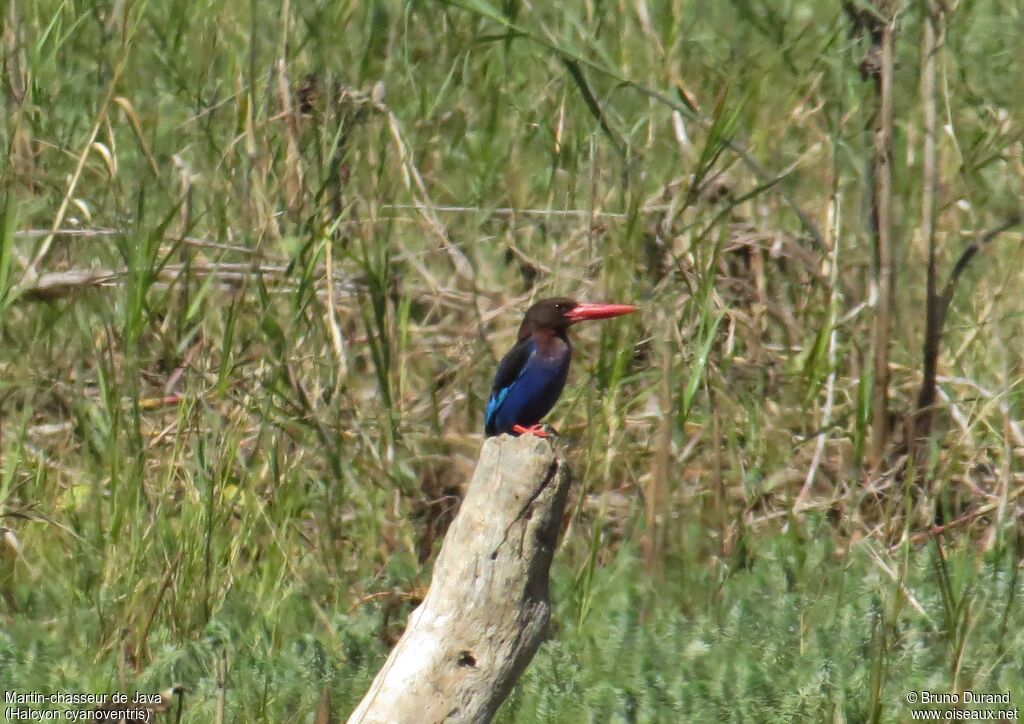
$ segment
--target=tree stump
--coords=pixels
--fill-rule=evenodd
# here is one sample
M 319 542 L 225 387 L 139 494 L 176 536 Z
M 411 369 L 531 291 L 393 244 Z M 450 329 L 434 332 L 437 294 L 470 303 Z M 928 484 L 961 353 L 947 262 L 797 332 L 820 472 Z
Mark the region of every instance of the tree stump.
M 549 441 L 531 436 L 515 438 L 507 435 L 486 439 L 460 509 L 446 535 L 433 570 L 431 585 L 423 602 L 410 615 L 406 630 L 349 720 L 349 724 L 424 724 L 490 721 L 542 643 L 550 617 L 548 573 L 558 538 L 571 482 L 568 467 Z

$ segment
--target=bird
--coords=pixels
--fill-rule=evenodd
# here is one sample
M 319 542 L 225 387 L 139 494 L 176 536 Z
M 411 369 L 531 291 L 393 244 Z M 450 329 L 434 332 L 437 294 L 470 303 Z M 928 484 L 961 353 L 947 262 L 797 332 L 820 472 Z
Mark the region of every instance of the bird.
M 577 322 L 610 318 L 636 312 L 638 307 L 625 304 L 599 304 L 579 302 L 564 296 L 539 300 L 527 310 L 519 329 L 516 343 L 499 362 L 485 412 L 485 436 L 490 437 L 502 434 L 548 436 L 540 422 L 552 409 L 562 393 L 569 372 L 572 350 L 567 333 L 568 328 Z

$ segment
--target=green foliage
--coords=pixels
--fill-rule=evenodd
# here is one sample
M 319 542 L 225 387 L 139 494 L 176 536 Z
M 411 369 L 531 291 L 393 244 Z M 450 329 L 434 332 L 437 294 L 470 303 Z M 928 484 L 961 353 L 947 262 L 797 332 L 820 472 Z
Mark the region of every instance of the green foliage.
M 723 572 L 695 558 L 673 561 L 673 569 L 692 573 L 652 583 L 629 547 L 595 576 L 591 616 L 578 625 L 568 609 L 559 610 L 559 634 L 541 650 L 504 710 L 502 722 L 577 721 L 707 721 L 864 721 L 870 718 L 868 667 L 877 636 L 888 636 L 880 699 L 885 721 L 907 716 L 903 703 L 907 691 L 942 689 L 948 655 L 943 645 L 942 597 L 934 584 L 927 552 L 915 557 L 909 581 L 927 616 L 908 610 L 894 631 L 877 635 L 872 624 L 878 606 L 893 605 L 889 585 L 864 552 L 843 560 L 826 540 L 827 530 L 817 525 L 799 537 L 776 537 L 760 546 L 755 561 L 744 570 Z M 1001 655 L 999 619 L 1005 600 L 1005 562 L 987 561 L 978 567 L 971 552 L 961 551 L 954 555 L 961 570 L 977 570 L 982 579 L 1003 579 L 1003 584 L 990 586 L 973 617 L 972 645 L 964 663 L 965 689 L 1021 692 L 1022 657 L 992 665 Z M 563 589 L 557 599 L 569 599 Z
M 577 330 L 571 383 L 549 421 L 561 431 L 581 483 L 552 577 L 557 626 L 499 716 L 506 722 L 905 721 L 907 690 L 1022 692 L 1019 450 L 1022 251 L 1019 230 L 1004 234 L 968 272 L 949 321 L 942 368 L 943 422 L 928 469 L 903 478 L 862 469 L 870 403 L 867 199 L 871 84 L 859 77 L 865 39 L 853 37 L 841 4 L 828 2 L 494 3 L 485 0 L 261 3 L 239 0 L 96 3 L 83 0 L 13 0 L 5 6 L 0 242 L 0 683 L 19 692 L 156 691 L 178 680 L 188 687 L 183 721 L 308 722 L 327 692 L 339 717 L 358 701 L 429 579 L 431 561 L 477 453 L 489 379 L 529 300 L 554 294 L 639 304 L 641 314 Z M 1021 8 L 1006 0 L 961 2 L 946 25 L 941 60 L 938 231 L 946 267 L 968 237 L 1002 222 L 1022 197 Z M 918 83 L 921 7 L 905 6 L 897 46 L 895 201 L 901 264 L 892 356 L 894 413 L 909 410 L 918 380 L 924 248 L 915 234 L 922 193 Z M 926 535 L 936 520 L 949 525 L 939 546 Z

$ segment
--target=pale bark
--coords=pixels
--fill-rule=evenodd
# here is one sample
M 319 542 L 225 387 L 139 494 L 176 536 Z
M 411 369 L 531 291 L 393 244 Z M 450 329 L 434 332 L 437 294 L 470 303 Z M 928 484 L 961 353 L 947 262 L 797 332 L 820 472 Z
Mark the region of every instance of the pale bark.
M 486 440 L 460 510 L 448 531 L 434 567 L 430 588 L 422 604 L 409 617 L 407 628 L 348 723 L 421 724 L 490 721 L 545 638 L 551 610 L 548 593 L 549 569 L 557 542 L 570 484 L 569 470 L 548 441 L 527 435 L 519 438 L 503 436 Z

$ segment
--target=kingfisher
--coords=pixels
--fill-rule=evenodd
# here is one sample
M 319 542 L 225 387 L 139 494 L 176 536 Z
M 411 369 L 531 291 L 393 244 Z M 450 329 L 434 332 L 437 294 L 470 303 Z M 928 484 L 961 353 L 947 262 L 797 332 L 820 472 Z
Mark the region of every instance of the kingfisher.
M 561 395 L 568 375 L 572 351 L 567 331 L 570 326 L 580 321 L 612 318 L 637 311 L 633 305 L 581 303 L 569 298 L 559 297 L 540 300 L 528 309 L 519 328 L 517 342 L 499 363 L 485 413 L 485 434 L 489 437 L 505 433 L 548 436 L 539 422 L 553 407 Z

